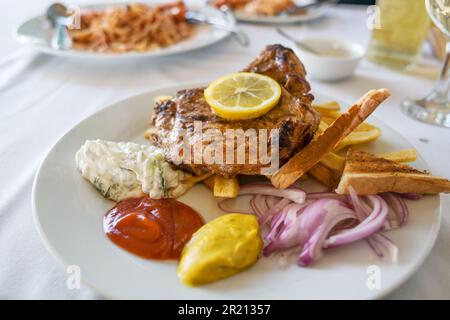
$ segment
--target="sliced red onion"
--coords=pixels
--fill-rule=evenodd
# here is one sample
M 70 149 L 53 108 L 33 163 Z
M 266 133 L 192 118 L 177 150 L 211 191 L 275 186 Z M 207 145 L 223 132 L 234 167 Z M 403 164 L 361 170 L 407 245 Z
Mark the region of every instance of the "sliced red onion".
M 260 224 L 265 224 L 271 220 L 274 216 L 276 214 L 280 212 L 281 210 L 292 202 L 288 199 L 284 198 L 282 198 L 279 202 L 265 212 L 264 213 L 263 217 L 260 220 Z
M 352 186 L 351 185 L 349 189 L 350 193 L 350 197 L 349 197 L 354 209 L 355 209 L 355 212 L 358 217 L 360 221 L 364 221 L 369 215 L 371 211 L 371 209 L 356 193 Z
M 265 215 L 264 214 L 268 209 L 266 205 L 265 204 L 265 196 L 261 195 L 257 194 L 259 195 L 253 195 L 252 199 L 250 201 L 250 205 L 252 208 L 252 209 L 257 216 L 261 218 Z
M 218 200 L 217 206 L 223 211 L 229 213 L 233 213 L 237 212 L 247 214 L 252 214 L 254 213 L 253 210 L 243 210 L 242 208 L 236 209 L 229 208 L 226 203 L 230 200 L 234 200 L 232 199 L 224 199 L 219 201 Z
M 406 203 L 402 197 L 395 193 L 384 193 L 379 195 L 386 201 L 389 206 L 391 210 L 389 210 L 388 219 L 391 227 L 395 229 L 405 224 L 407 221 L 409 213 Z
M 373 235 L 368 237 L 367 238 L 366 240 L 370 247 L 379 258 L 383 258 L 384 256 L 383 252 L 382 251 L 379 247 L 379 245 L 377 241 L 373 238 Z
M 413 193 L 395 193 L 398 195 L 403 198 L 410 200 L 418 200 L 422 199 L 423 196 L 421 194 Z
M 264 248 L 263 253 L 266 257 L 275 251 L 289 249 L 302 244 L 306 239 L 302 238 L 302 233 L 300 227 L 300 219 L 298 219 L 299 210 L 300 211 L 306 207 L 301 204 L 292 203 L 284 208 L 276 217 L 274 217 L 275 222 L 272 224 L 271 229 L 265 238 L 271 242 Z
M 370 237 L 372 238 L 380 244 L 387 251 L 393 262 L 396 262 L 398 258 L 398 248 L 390 238 L 389 238 L 385 235 L 379 232 L 378 232 L 374 234 Z
M 319 258 L 323 254 L 322 250 L 324 241 L 332 229 L 340 222 L 344 220 L 356 218 L 355 213 L 340 201 L 333 199 L 321 199 L 308 206 L 300 217 L 300 230 L 307 235 L 306 236 L 307 241 L 304 244 L 297 263 L 301 266 L 306 266 Z
M 273 196 L 266 196 L 265 198 L 266 204 L 269 209 L 277 204 L 281 199 L 281 198 Z
M 383 230 L 388 231 L 393 229 L 396 228 L 395 223 L 394 226 L 391 222 L 392 220 L 390 217 L 391 210 L 388 211 L 388 216 L 384 223 L 383 228 Z
M 372 211 L 367 218 L 354 228 L 349 230 L 346 230 L 342 232 L 332 236 L 323 243 L 324 248 L 331 248 L 336 247 L 359 240 L 366 238 L 376 232 L 382 228 L 386 219 L 388 211 L 388 207 L 385 201 L 381 197 L 377 196 L 366 196 L 372 203 L 373 207 Z
M 365 239 L 373 251 L 381 258 L 387 253 L 395 261 L 398 255 L 398 248 L 389 238 L 379 231 L 383 229 L 387 230 L 399 227 L 406 223 L 409 214 L 405 199 L 419 199 L 421 195 L 411 194 L 385 193 L 380 195 L 358 196 L 354 190 L 350 187 L 350 195 L 346 196 L 330 192 L 319 192 L 307 194 L 301 189 L 297 187 L 293 187 L 283 190 L 276 189 L 268 183 L 263 182 L 244 185 L 240 188 L 239 196 L 252 195 L 250 202 L 252 212 L 231 209 L 226 206 L 226 199 L 219 202 L 219 207 L 226 212 L 233 212 L 252 213 L 258 216 L 261 224 L 266 224 L 269 230 L 265 237 L 267 244 L 263 251 L 266 256 L 279 251 L 293 250 L 300 251 L 298 265 L 306 266 L 319 258 L 323 253 L 323 249 L 336 247 L 360 240 Z
M 323 198 L 341 200 L 339 201 L 344 201 L 346 200 L 346 196 L 332 192 L 318 192 L 314 193 L 308 193 L 307 195 L 307 199 L 321 199 Z
M 254 183 L 250 184 L 247 184 L 240 187 L 239 195 L 258 194 L 269 196 L 274 196 L 284 198 L 296 203 L 304 203 L 306 198 L 306 192 L 299 188 L 292 187 L 285 189 L 277 189 L 270 185 L 261 183 Z

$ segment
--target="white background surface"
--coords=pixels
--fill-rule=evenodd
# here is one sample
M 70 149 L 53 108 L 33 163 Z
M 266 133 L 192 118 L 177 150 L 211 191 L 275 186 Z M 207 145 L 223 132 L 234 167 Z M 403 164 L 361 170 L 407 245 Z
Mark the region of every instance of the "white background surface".
M 119 61 L 120 63 L 106 63 L 70 60 L 37 54 L 17 45 L 11 37 L 13 27 L 32 15 L 41 14 L 52 1 L 42 0 L 0 0 L 0 138 L 0 251 L 0 298 L 55 298 L 59 299 L 76 298 L 101 298 L 88 288 L 69 291 L 66 287 L 67 274 L 62 266 L 53 260 L 42 244 L 33 225 L 31 207 L 31 190 L 33 178 L 40 162 L 53 144 L 69 129 L 90 114 L 118 100 L 153 89 L 185 82 L 209 81 L 221 75 L 235 71 L 246 65 L 266 44 L 279 43 L 290 45 L 276 33 L 273 27 L 249 25 L 243 26 L 253 40 L 250 48 L 243 48 L 230 39 L 213 47 L 183 55 L 153 60 Z M 389 125 L 398 130 L 409 142 L 415 146 L 430 166 L 433 174 L 450 177 L 450 130 L 426 125 L 407 118 L 402 113 L 399 107 L 400 102 L 405 96 L 422 97 L 432 88 L 433 80 L 429 77 L 420 77 L 394 72 L 363 62 L 352 79 L 336 83 L 320 83 L 312 81 L 312 89 L 351 103 L 370 88 L 387 87 L 392 91 L 392 97 L 374 113 Z M 436 245 L 423 265 L 412 278 L 387 298 L 414 298 L 450 299 L 450 196 L 441 196 L 444 218 Z M 366 45 L 370 36 L 369 30 L 365 27 L 366 17 L 365 8 L 344 6 L 333 10 L 327 18 L 307 26 L 289 26 L 285 29 L 297 37 L 315 34 L 337 36 L 341 38 L 354 40 Z

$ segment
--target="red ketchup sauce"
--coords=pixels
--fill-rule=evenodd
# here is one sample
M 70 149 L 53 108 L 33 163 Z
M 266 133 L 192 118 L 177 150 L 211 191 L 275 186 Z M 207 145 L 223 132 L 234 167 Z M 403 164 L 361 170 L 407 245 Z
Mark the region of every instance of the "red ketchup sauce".
M 173 199 L 152 199 L 147 196 L 142 197 L 126 199 L 120 202 L 114 207 L 108 211 L 104 218 L 104 231 L 111 241 L 122 248 L 143 258 L 164 260 L 167 259 L 178 259 L 184 246 L 190 239 L 193 233 L 199 229 L 204 223 L 203 219 L 198 213 L 188 206 Z

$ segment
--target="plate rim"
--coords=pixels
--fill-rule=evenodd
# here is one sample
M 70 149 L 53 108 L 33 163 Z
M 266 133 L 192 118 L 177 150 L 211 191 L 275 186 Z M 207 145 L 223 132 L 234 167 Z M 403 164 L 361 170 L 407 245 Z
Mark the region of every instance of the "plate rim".
M 163 86 L 132 95 L 111 103 L 88 115 L 72 126 L 64 133 L 57 140 L 48 150 L 44 158 L 41 160 L 33 180 L 31 196 L 33 221 L 40 238 L 45 247 L 54 258 L 66 268 L 69 264 L 53 246 L 48 239 L 39 218 L 37 207 L 37 201 L 36 192 L 38 185 L 38 181 L 42 172 L 42 168 L 45 163 L 54 150 L 64 138 L 70 134 L 74 129 L 86 121 L 108 109 L 113 108 L 124 103 L 131 99 L 135 99 L 160 91 L 177 91 L 186 87 L 196 87 L 205 86 L 205 82 L 185 82 L 174 85 Z M 401 275 L 394 283 L 382 290 L 378 291 L 372 295 L 371 300 L 378 300 L 388 295 L 403 284 L 421 267 L 433 248 L 440 231 L 442 220 L 442 206 L 441 195 L 438 195 L 438 204 L 437 213 L 430 229 L 431 235 L 427 238 L 426 247 L 424 247 L 422 256 L 414 262 L 414 266 L 407 272 Z M 82 283 L 104 297 L 111 299 L 117 299 L 93 284 L 83 279 Z M 404 140 L 408 140 L 395 129 L 376 117 L 376 115 L 371 117 L 377 121 L 382 123 L 401 136 Z M 319 91 L 314 91 L 317 95 L 333 99 L 332 97 Z M 419 152 L 419 157 L 426 167 L 430 168 L 427 162 L 423 159 Z M 345 102 L 345 105 L 351 105 L 340 99 L 336 99 L 341 102 Z

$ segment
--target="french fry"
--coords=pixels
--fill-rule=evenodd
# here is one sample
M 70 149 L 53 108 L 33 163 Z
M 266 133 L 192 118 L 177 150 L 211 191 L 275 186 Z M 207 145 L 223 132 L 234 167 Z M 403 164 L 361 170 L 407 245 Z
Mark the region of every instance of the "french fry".
M 213 177 L 213 173 L 207 173 L 200 176 L 192 176 L 186 179 L 185 183 L 191 184 L 193 185 L 199 182 L 202 182 L 208 179 L 209 178 Z
M 339 103 L 335 101 L 331 101 L 326 103 L 321 104 L 317 104 L 313 105 L 313 108 L 323 116 L 332 115 L 333 117 L 336 113 L 336 112 L 341 110 Z
M 352 132 L 346 137 L 336 146 L 334 150 L 337 151 L 349 146 L 352 145 L 360 144 L 370 142 L 375 140 L 379 137 L 381 136 L 381 130 L 377 128 L 369 131 L 356 131 Z
M 318 136 L 305 147 L 295 155 L 274 174 L 271 178 L 271 182 L 275 187 L 283 189 L 288 187 L 320 161 L 322 157 L 336 148 L 343 139 L 347 136 L 367 118 L 378 106 L 382 102 L 390 95 L 388 89 L 381 89 L 377 90 L 372 90 L 368 92 L 360 99 L 347 111 L 334 121 L 323 133 Z
M 320 163 L 326 167 L 336 172 L 343 172 L 345 165 L 345 157 L 339 155 L 333 152 L 328 152 L 322 159 L 321 157 Z
M 327 124 L 324 120 L 323 122 L 323 117 L 319 124 L 318 128 L 315 134 L 317 136 L 323 133 L 329 126 L 329 124 Z
M 309 176 L 310 175 L 323 184 L 333 189 L 336 188 L 339 182 L 340 178 L 340 174 L 339 174 L 319 163 L 318 163 L 312 167 L 308 172 Z
M 215 178 L 214 182 L 213 193 L 215 197 L 232 198 L 238 197 L 237 196 L 239 192 L 239 183 L 236 177 L 230 178 L 226 178 L 216 175 Z
M 322 132 L 325 129 L 334 122 L 335 119 L 342 115 L 342 113 L 340 112 L 336 112 L 332 113 L 329 113 L 324 116 L 321 117 L 321 126 L 318 127 L 320 128 Z M 379 129 L 379 128 L 367 122 L 363 122 L 358 126 L 354 129 L 354 132 L 366 131 L 370 131 L 376 129 L 380 130 Z
M 202 183 L 206 185 L 209 189 L 213 190 L 214 189 L 215 179 L 215 175 L 211 175 L 211 176 L 203 180 Z
M 416 160 L 417 158 L 417 151 L 414 149 L 406 149 L 408 150 L 403 150 L 386 153 L 378 154 L 376 154 L 376 156 L 382 158 L 393 161 L 398 162 L 404 163 L 405 162 L 412 162 Z
M 367 122 L 362 122 L 355 130 L 355 132 L 367 131 L 371 131 L 376 129 L 382 131 L 379 128 Z

